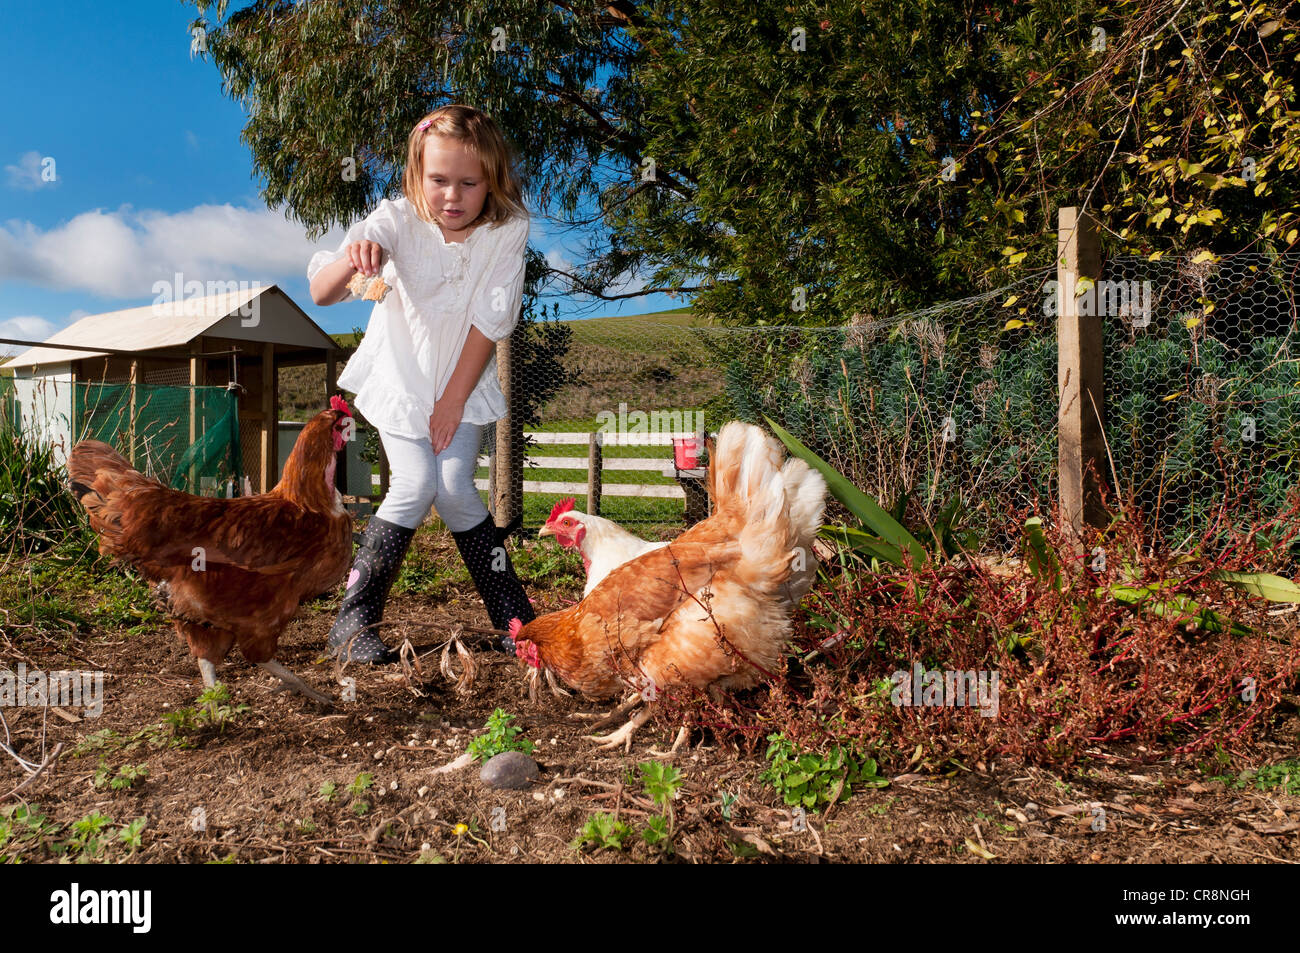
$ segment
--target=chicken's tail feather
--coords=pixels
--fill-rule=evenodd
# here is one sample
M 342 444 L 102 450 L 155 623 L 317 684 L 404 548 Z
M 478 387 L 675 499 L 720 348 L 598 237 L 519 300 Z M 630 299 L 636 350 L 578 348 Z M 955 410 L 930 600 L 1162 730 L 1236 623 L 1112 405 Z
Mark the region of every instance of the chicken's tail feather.
M 89 515 L 92 529 L 101 537 L 101 551 L 111 552 L 116 549 L 116 534 L 120 530 L 122 513 L 115 499 L 117 491 L 130 484 L 149 481 L 147 477 L 132 468 L 126 459 L 109 445 L 96 440 L 88 440 L 78 443 L 72 450 L 68 459 L 69 487 Z
M 773 590 L 789 578 L 790 572 L 807 562 L 800 559 L 797 547 L 810 545 L 812 532 L 807 527 L 820 520 L 820 506 L 815 498 L 819 483 L 808 478 L 807 467 L 784 465 L 781 444 L 758 427 L 733 421 L 721 429 L 716 444 L 709 478 L 717 516 L 733 524 L 743 557 L 737 567 L 738 579 L 748 586 Z M 787 477 L 796 490 L 789 492 Z
M 813 538 L 821 527 L 826 499 L 827 486 L 823 476 L 801 459 L 793 457 L 786 461 L 782 469 L 782 477 L 790 513 L 790 521 L 794 526 L 799 546 L 810 547 Z
M 760 499 L 764 490 L 778 475 L 782 453 L 780 443 L 757 427 L 734 420 L 722 427 L 717 439 L 709 472 L 709 491 L 719 512 L 728 512 L 743 518 Z

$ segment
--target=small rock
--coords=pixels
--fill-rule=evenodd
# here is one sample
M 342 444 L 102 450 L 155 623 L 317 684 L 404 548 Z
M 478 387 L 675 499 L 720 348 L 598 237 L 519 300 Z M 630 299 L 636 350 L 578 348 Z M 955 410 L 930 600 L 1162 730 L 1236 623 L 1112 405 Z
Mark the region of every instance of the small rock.
M 553 797 L 557 800 L 564 798 L 567 792 L 563 787 L 556 789 L 553 794 Z
M 394 780 L 390 784 L 390 790 L 396 791 L 399 787 L 398 781 Z
M 373 759 L 376 761 L 380 761 L 384 756 L 384 752 L 380 751 L 373 752 Z
M 417 791 L 418 797 L 423 798 L 427 794 L 429 790 L 429 786 L 421 786 Z
M 537 791 L 532 794 L 535 801 L 545 801 L 545 795 L 542 791 Z
M 520 751 L 507 751 L 493 757 L 484 764 L 480 772 L 480 780 L 490 787 L 497 789 L 523 790 L 528 788 L 541 776 L 537 763 Z

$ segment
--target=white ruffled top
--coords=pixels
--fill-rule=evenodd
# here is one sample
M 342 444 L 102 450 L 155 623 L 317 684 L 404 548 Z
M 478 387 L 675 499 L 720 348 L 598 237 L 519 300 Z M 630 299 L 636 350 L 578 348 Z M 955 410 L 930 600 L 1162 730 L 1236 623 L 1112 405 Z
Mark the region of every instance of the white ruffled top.
M 368 217 L 352 226 L 337 250 L 313 254 L 307 270 L 309 283 L 321 269 L 345 256 L 348 245 L 361 240 L 375 241 L 389 254 L 380 273 L 391 289 L 384 301 L 375 303 L 365 335 L 338 378 L 338 386 L 355 394 L 355 407 L 377 428 L 415 439 L 427 438 L 429 419 L 457 364 L 471 325 L 496 342 L 510 335 L 520 315 L 529 218 L 516 216 L 495 226 L 479 225 L 464 242 L 447 243 L 439 227 L 420 218 L 405 197 L 395 200 L 384 199 Z M 494 354 L 465 403 L 461 422 L 485 424 L 504 417 L 507 403 L 499 385 Z

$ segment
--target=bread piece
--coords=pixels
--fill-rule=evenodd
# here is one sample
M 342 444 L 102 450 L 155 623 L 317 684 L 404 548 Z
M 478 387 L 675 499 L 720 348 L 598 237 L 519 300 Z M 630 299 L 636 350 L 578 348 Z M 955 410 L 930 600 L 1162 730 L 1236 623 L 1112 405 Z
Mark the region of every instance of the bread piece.
M 366 276 L 360 272 L 356 272 L 348 283 L 347 288 L 355 295 L 365 301 L 381 302 L 391 289 L 380 275 Z

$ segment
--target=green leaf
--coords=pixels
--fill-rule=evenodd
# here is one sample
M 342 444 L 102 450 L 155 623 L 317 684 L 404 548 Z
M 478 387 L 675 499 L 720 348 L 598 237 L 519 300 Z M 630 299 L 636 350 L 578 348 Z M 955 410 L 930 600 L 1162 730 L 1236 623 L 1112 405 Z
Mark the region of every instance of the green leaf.
M 1038 579 L 1051 582 L 1056 589 L 1061 588 L 1060 567 L 1055 555 L 1047 541 L 1043 531 L 1041 517 L 1032 517 L 1025 522 L 1025 537 L 1028 562 L 1032 574 Z
M 1273 602 L 1300 603 L 1300 586 L 1286 578 L 1267 573 L 1242 573 L 1224 570 L 1218 570 L 1210 574 L 1210 578 L 1222 581 Z
M 904 565 L 902 551 L 897 547 L 861 529 L 842 526 L 825 526 L 820 530 L 818 536 L 836 543 L 850 550 L 874 557 L 900 567 Z
M 1190 622 L 1207 631 L 1228 632 L 1236 637 L 1251 634 L 1249 628 L 1226 618 L 1213 610 L 1203 608 L 1189 597 L 1180 593 L 1161 595 L 1159 586 L 1139 586 L 1120 584 L 1115 584 L 1095 590 L 1099 598 L 1107 594 L 1122 602 L 1149 610 L 1156 615 L 1179 622 Z
M 908 549 L 915 564 L 925 563 L 927 556 L 926 551 L 915 538 L 874 500 L 855 486 L 841 473 L 765 415 L 765 419 L 774 432 L 794 455 L 802 459 L 823 475 L 831 494 L 869 529 L 899 549 Z

